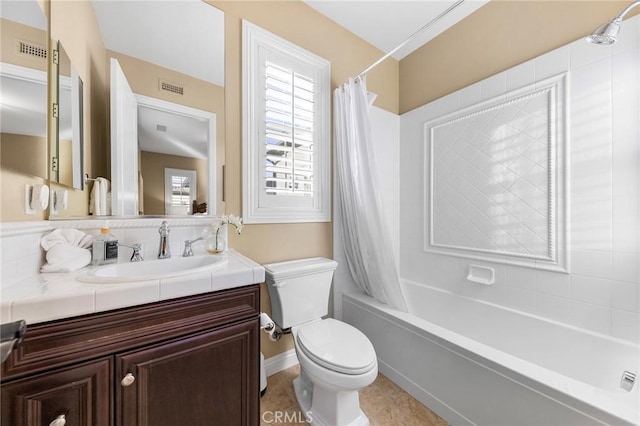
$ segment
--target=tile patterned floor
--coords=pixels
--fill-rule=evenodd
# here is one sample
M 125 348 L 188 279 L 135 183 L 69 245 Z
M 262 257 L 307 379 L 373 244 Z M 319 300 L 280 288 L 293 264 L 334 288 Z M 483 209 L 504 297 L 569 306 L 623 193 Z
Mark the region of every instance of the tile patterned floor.
M 371 426 L 448 426 L 445 421 L 404 391 L 380 373 L 374 383 L 360 392 L 360 401 L 361 407 L 370 420 Z M 269 377 L 267 391 L 261 400 L 261 426 L 275 425 L 280 426 L 287 426 L 300 425 L 305 423 L 304 417 L 298 408 L 291 381 L 299 374 L 299 366 L 294 366 Z

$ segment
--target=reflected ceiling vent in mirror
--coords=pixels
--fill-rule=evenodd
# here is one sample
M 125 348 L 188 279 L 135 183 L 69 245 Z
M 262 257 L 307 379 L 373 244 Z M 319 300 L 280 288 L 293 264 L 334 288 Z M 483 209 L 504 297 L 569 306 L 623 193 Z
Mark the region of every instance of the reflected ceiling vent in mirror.
M 17 40 L 17 49 L 19 54 L 46 59 L 47 57 L 47 51 L 46 47 L 36 43 L 21 40 Z
M 184 86 L 180 84 L 160 79 L 160 90 L 169 92 L 181 95 L 184 95 Z
M 156 127 L 157 131 L 162 132 L 166 132 L 167 130 L 167 126 L 159 124 L 157 124 Z

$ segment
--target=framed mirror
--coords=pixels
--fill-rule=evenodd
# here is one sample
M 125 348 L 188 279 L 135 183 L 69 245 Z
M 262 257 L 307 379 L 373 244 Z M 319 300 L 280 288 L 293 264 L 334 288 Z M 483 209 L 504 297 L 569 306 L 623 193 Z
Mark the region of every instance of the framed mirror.
M 54 151 L 51 155 L 55 157 L 51 171 L 51 180 L 61 185 L 80 190 L 84 189 L 83 149 L 84 145 L 83 140 L 83 82 L 61 43 L 57 43 L 58 54 L 57 75 L 57 103 L 58 107 L 57 124 L 57 138 Z
M 21 173 L 47 179 L 47 21 L 43 11 L 35 0 L 3 1 L 0 11 L 0 134 L 0 160 L 1 166 Z
M 222 196 L 224 153 L 224 12 L 202 1 L 169 1 L 151 0 L 143 2 L 107 2 L 101 1 L 52 3 L 52 33 L 66 47 L 78 39 L 98 40 L 105 48 L 93 47 L 87 56 L 67 48 L 72 64 L 84 61 L 78 68 L 104 78 L 104 91 L 94 77 L 85 87 L 85 102 L 93 105 L 96 98 L 104 99 L 107 106 L 106 117 L 91 117 L 90 125 L 105 124 L 105 131 L 85 140 L 85 166 L 89 181 L 79 202 L 89 204 L 94 188 L 93 179 L 106 178 L 109 182 L 111 211 L 103 214 L 115 216 L 195 214 L 202 215 L 225 214 Z M 196 185 L 189 197 L 190 206 L 167 209 L 167 194 L 165 186 L 165 169 L 196 171 Z M 131 90 L 128 103 L 133 107 L 125 112 L 121 101 L 110 99 L 121 90 L 113 85 L 112 58 L 118 61 L 124 79 Z M 184 203 L 187 198 L 178 196 L 184 189 L 176 189 L 174 199 Z M 87 21 L 87 25 L 70 25 L 70 16 L 76 16 L 74 22 Z M 126 117 L 130 122 L 120 129 L 120 117 Z

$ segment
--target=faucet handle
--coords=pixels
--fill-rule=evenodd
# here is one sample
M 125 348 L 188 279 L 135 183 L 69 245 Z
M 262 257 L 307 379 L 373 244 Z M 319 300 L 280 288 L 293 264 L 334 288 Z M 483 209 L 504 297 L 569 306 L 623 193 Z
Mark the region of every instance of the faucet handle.
M 130 261 L 132 262 L 143 261 L 144 259 L 142 252 L 142 248 L 143 248 L 142 244 L 138 243 L 136 243 L 132 245 L 132 248 L 133 252 Z
M 128 247 L 132 249 L 132 255 L 130 259 L 131 262 L 137 262 L 145 260 L 142 253 L 143 245 L 139 243 L 134 243 L 130 245 L 123 244 L 119 244 L 119 246 L 121 246 Z
M 193 252 L 191 244 L 193 243 L 187 239 L 184 243 L 185 245 L 184 250 L 182 256 L 184 257 L 188 257 L 193 256 Z
M 189 257 L 194 255 L 192 248 L 192 244 L 195 242 L 204 239 L 201 237 L 193 240 L 185 240 L 184 244 L 185 244 L 184 250 L 182 256 L 185 257 Z

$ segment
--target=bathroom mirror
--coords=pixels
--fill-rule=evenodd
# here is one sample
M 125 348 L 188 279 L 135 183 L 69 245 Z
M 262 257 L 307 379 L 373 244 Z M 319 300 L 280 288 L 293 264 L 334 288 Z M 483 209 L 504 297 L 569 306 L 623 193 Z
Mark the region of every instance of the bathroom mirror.
M 61 185 L 81 190 L 84 188 L 83 165 L 83 83 L 62 44 L 58 43 L 57 49 L 58 53 L 57 74 L 57 102 L 58 106 L 57 125 L 57 140 L 52 155 L 55 159 L 51 172 L 51 180 Z
M 112 87 L 111 59 L 116 59 L 129 86 L 136 106 L 135 125 L 127 130 L 127 135 L 118 142 L 117 129 L 118 118 L 124 114 L 122 108 L 113 103 L 107 109 L 103 148 L 94 140 L 84 142 L 93 154 L 101 149 L 104 155 L 90 154 L 89 165 L 85 165 L 90 179 L 105 177 L 111 180 L 112 207 L 121 205 L 120 201 L 136 197 L 136 205 L 113 209 L 113 216 L 198 214 L 215 215 L 224 214 L 224 203 L 222 199 L 222 173 L 224 160 L 224 12 L 202 1 L 168 1 L 150 0 L 143 2 L 115 2 L 93 1 L 88 3 L 91 7 L 73 2 L 65 4 L 65 13 L 52 12 L 52 34 L 56 34 L 56 25 L 65 25 L 65 35 L 69 40 L 99 37 L 105 49 L 100 56 L 105 58 L 106 89 L 100 93 L 109 106 L 111 96 L 120 89 Z M 172 198 L 182 203 L 180 208 L 166 208 L 165 172 L 170 169 L 195 171 L 197 176 L 193 194 L 189 193 L 189 207 L 185 208 L 184 187 L 176 187 Z M 87 35 L 63 22 L 70 14 L 69 7 L 95 20 L 98 31 Z M 89 103 L 101 87 L 93 82 L 85 87 L 85 100 Z M 121 181 L 118 170 L 129 173 L 128 181 Z M 93 183 L 88 183 L 86 192 L 92 192 Z M 99 61 L 90 65 L 95 68 L 104 65 Z M 86 26 L 84 32 L 92 32 Z M 66 45 L 64 37 L 59 38 Z
M 26 174 L 47 179 L 47 23 L 45 15 L 36 1 L 3 1 L 0 11 L 0 37 L 1 41 L 0 56 L 0 161 L 1 166 Z

